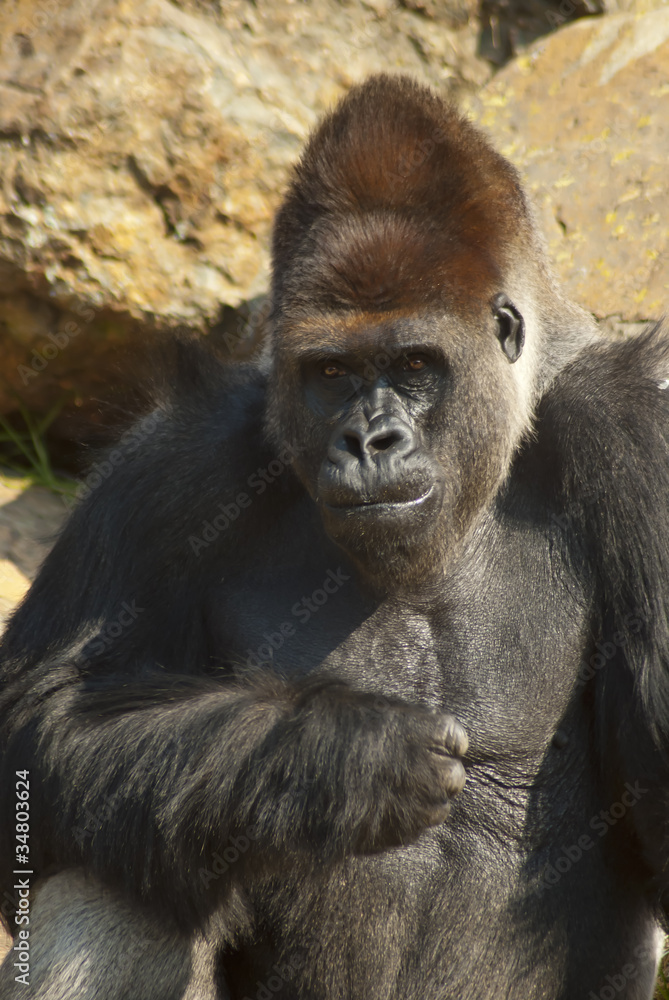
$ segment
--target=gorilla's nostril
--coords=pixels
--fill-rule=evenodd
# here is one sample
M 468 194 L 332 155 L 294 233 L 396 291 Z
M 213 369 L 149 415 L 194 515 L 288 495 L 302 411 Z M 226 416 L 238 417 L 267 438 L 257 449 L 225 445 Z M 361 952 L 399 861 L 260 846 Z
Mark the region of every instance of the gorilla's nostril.
M 359 460 L 363 458 L 361 440 L 357 434 L 349 433 L 345 433 L 343 436 L 345 446 L 345 450 L 354 457 Z
M 372 438 L 368 443 L 368 449 L 376 451 L 386 451 L 401 440 L 401 436 L 397 433 L 392 433 L 375 438 Z

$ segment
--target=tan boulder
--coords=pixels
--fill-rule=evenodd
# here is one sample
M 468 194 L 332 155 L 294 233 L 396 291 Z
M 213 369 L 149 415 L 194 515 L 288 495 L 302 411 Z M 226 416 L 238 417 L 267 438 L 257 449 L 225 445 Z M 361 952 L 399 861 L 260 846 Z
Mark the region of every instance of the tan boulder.
M 0 365 L 0 412 L 14 409 L 17 396 L 40 410 L 64 392 L 84 399 L 113 378 L 109 361 L 117 345 L 143 337 L 147 330 L 181 326 L 207 332 L 221 320 L 221 310 L 253 298 L 268 288 L 270 225 L 290 168 L 315 120 L 357 80 L 379 70 L 404 71 L 455 91 L 487 81 L 491 67 L 476 55 L 476 24 L 430 21 L 390 0 L 369 3 L 316 0 L 308 5 L 265 0 L 219 4 L 157 0 L 4 0 L 0 10 Z
M 504 69 L 469 105 L 473 117 L 489 131 L 499 148 L 519 166 L 536 201 L 552 259 L 570 294 L 599 317 L 618 317 L 628 322 L 658 318 L 669 306 L 669 8 L 664 6 L 644 14 L 621 13 L 578 21 L 539 41 Z

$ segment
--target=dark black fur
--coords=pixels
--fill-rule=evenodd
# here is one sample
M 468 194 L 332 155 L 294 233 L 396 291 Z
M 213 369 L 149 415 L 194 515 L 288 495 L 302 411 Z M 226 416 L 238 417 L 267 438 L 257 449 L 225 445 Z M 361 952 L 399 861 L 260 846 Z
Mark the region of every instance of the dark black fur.
M 2 748 L 2 885 L 12 897 L 14 772 L 31 772 L 31 865 L 42 877 L 66 869 L 84 870 L 137 912 L 137 937 L 150 925 L 163 944 L 153 958 L 155 977 L 180 940 L 214 956 L 209 992 L 188 992 L 177 978 L 171 996 L 350 1000 L 575 1000 L 609 988 L 628 1000 L 651 997 L 657 954 L 657 923 L 669 895 L 669 389 L 669 336 L 661 325 L 636 340 L 604 344 L 546 280 L 542 263 L 527 263 L 527 294 L 513 269 L 533 233 L 515 174 L 468 125 L 417 86 L 381 77 L 358 89 L 312 140 L 277 228 L 273 362 L 227 369 L 192 345 L 179 354 L 180 376 L 139 436 L 121 443 L 111 472 L 78 507 L 4 637 L 0 709 Z M 466 211 L 450 200 L 451 236 L 432 232 L 429 257 L 460 239 L 471 262 L 472 296 L 434 271 L 414 295 L 417 270 L 393 301 L 393 285 L 374 303 L 373 254 L 358 288 L 339 286 L 323 298 L 333 244 L 323 234 L 351 230 L 354 250 L 376 246 L 380 269 L 405 218 L 415 230 L 432 225 L 429 176 L 452 170 L 452 185 L 472 184 Z M 443 128 L 416 174 L 403 170 L 398 141 L 413 149 L 413 128 L 434 137 L 435 121 Z M 0 997 L 60 998 L 84 993 L 38 984 L 29 995 L 13 990 L 5 968 Z M 149 985 L 124 994 L 111 953 L 103 995 L 153 997 Z M 389 163 L 391 144 L 399 158 L 390 188 L 369 176 Z M 319 170 L 330 170 L 337 192 L 325 192 Z M 436 500 L 410 506 L 433 483 Z M 505 249 L 494 258 L 495 231 L 505 235 Z M 300 296 L 311 281 L 312 314 Z

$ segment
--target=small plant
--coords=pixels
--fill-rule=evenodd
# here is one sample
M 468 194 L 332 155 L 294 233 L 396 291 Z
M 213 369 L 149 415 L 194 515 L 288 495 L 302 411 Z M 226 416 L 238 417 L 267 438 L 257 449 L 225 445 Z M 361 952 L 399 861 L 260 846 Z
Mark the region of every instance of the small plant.
M 660 962 L 655 994 L 655 1000 L 669 1000 L 669 979 L 667 974 L 669 970 L 669 951 L 665 951 Z
M 52 467 L 45 441 L 46 432 L 62 408 L 63 404 L 61 400 L 43 417 L 37 418 L 19 402 L 19 409 L 25 430 L 16 427 L 0 414 L 0 460 L 2 464 L 29 480 L 34 485 L 43 486 L 58 494 L 69 497 L 74 497 L 76 488 L 75 482 L 57 474 Z

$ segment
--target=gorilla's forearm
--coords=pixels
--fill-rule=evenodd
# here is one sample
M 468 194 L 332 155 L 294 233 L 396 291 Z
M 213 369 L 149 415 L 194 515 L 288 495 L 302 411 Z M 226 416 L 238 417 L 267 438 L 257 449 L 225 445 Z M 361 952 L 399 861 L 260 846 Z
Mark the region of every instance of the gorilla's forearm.
M 450 799 L 464 783 L 464 768 L 452 755 L 466 752 L 465 732 L 447 715 L 353 691 L 339 682 L 294 686 L 268 671 L 242 683 L 221 683 L 203 678 L 155 677 L 134 682 L 123 676 L 76 682 L 73 667 L 52 667 L 42 681 L 52 689 L 46 699 L 34 683 L 14 705 L 15 726 L 6 757 L 6 789 L 13 770 L 27 769 L 40 787 L 32 799 L 50 804 L 48 814 L 32 816 L 33 851 L 85 866 L 104 880 L 170 913 L 179 924 L 190 927 L 201 922 L 226 894 L 236 877 L 247 880 L 289 852 L 316 851 L 321 861 L 356 851 L 376 851 L 414 839 L 423 828 L 444 820 Z

